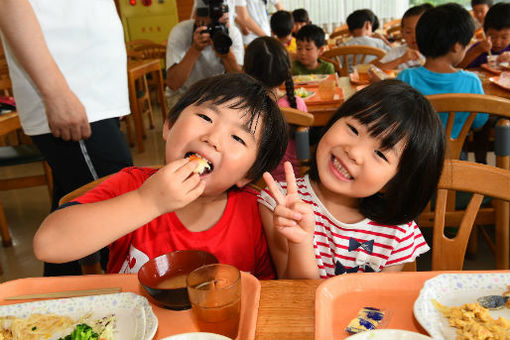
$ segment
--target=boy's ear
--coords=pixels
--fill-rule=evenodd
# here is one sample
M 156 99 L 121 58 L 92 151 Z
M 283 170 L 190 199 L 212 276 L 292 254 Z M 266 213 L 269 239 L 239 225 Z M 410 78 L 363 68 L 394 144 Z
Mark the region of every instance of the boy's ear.
M 323 55 L 322 54 L 325 52 L 326 48 L 326 45 L 321 46 L 318 50 L 318 53 L 319 57 Z
M 372 24 L 371 22 L 367 20 L 368 21 L 365 21 L 364 25 L 364 29 L 371 32 L 372 30 Z
M 172 127 L 172 124 L 167 118 L 164 123 L 162 131 L 163 139 L 166 141 L 168 134 Z

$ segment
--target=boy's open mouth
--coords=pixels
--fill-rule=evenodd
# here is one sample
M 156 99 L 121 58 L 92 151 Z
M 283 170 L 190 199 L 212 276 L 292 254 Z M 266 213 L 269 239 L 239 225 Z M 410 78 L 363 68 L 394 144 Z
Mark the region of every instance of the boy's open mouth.
M 208 174 L 212 172 L 214 167 L 212 163 L 200 154 L 192 152 L 189 152 L 185 154 L 185 158 L 191 160 L 197 160 L 199 164 L 195 170 L 193 172 L 198 173 L 196 174 L 203 175 Z

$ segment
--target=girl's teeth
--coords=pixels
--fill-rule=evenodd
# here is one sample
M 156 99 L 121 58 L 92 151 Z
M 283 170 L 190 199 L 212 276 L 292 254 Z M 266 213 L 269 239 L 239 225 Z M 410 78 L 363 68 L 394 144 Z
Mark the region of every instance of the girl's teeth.
M 346 170 L 336 158 L 333 158 L 333 163 L 335 168 L 346 178 L 352 180 L 353 178 L 350 173 Z

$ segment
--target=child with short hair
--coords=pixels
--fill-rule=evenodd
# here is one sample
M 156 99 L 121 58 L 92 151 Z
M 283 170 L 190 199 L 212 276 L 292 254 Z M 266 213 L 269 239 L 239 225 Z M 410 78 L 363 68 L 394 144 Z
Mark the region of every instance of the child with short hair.
M 299 8 L 301 9 L 296 9 L 292 11 L 292 15 L 294 20 L 293 36 L 295 37 L 298 31 L 304 26 L 312 23 L 309 17 L 309 15 L 305 8 Z
M 259 178 L 264 171 L 274 169 L 283 156 L 287 141 L 287 126 L 275 102 L 259 82 L 241 72 L 206 78 L 192 85 L 171 110 L 163 126 L 163 137 L 166 142 L 165 152 L 167 165 L 160 169 L 133 167 L 122 170 L 64 208 L 54 212 L 45 219 L 34 237 L 34 251 L 37 258 L 50 262 L 63 262 L 83 257 L 109 244 L 110 252 L 107 273 L 135 273 L 150 259 L 171 251 L 186 249 L 198 249 L 211 252 L 223 263 L 231 264 L 260 278 L 274 278 L 274 273 L 258 213 L 256 193 L 242 187 Z
M 420 53 L 416 41 L 415 29 L 418 21 L 422 14 L 428 9 L 434 7 L 429 4 L 424 4 L 422 5 L 414 6 L 405 12 L 401 20 L 401 31 L 402 37 L 405 43 L 391 48 L 381 60 L 374 62 L 375 65 L 383 69 L 403 69 L 411 67 L 416 67 L 421 65 L 425 62 L 425 58 Z
M 292 70 L 292 75 L 321 74 L 335 74 L 334 64 L 320 59 L 320 56 L 324 53 L 326 46 L 325 32 L 319 27 L 313 24 L 309 24 L 302 27 L 296 35 L 297 51 L 296 60 L 293 61 Z
M 346 20 L 349 30 L 352 36 L 352 38 L 347 41 L 342 43 L 341 46 L 362 45 L 375 47 L 388 51 L 390 47 L 387 42 L 377 37 L 373 37 L 373 26 L 374 24 L 378 25 L 378 20 L 374 13 L 367 9 L 359 9 L 361 10 L 356 10 L 349 15 Z M 371 59 L 367 61 L 368 63 Z
M 471 3 L 473 15 L 476 20 L 475 21 L 475 32 L 476 32 L 481 29 L 483 29 L 485 17 L 490 8 L 493 4 L 493 0 L 471 0 Z
M 469 68 L 478 67 L 487 62 L 487 57 L 489 52 L 494 55 L 498 55 L 497 62 L 503 62 L 510 61 L 510 3 L 497 3 L 489 9 L 484 21 L 484 30 L 486 38 L 476 43 L 468 50 L 464 59 L 459 65 L 459 67 L 465 67 Z
M 303 178 L 295 179 L 290 166 L 286 162 L 286 182 L 278 186 L 267 172 L 263 176 L 269 188 L 260 193 L 260 211 L 271 254 L 280 278 L 326 278 L 345 273 L 401 270 L 405 263 L 411 262 L 430 249 L 414 221 L 430 199 L 437 186 L 443 165 L 445 149 L 445 139 L 440 120 L 428 101 L 417 91 L 407 84 L 391 79 L 375 83 L 354 94 L 341 106 L 325 127 L 312 159 L 309 173 Z
M 480 79 L 473 73 L 457 69 L 456 66 L 463 58 L 474 31 L 474 22 L 468 11 L 458 4 L 450 3 L 427 10 L 420 18 L 416 27 L 416 37 L 419 50 L 426 58 L 424 66 L 406 69 L 399 73 L 397 78 L 411 85 L 425 95 L 445 93 L 471 93 L 480 94 L 484 93 Z M 451 138 L 457 138 L 464 123 L 470 114 L 466 112 L 458 112 L 455 117 Z M 475 129 L 481 127 L 487 122 L 488 114 L 478 114 L 471 127 Z M 438 113 L 445 127 L 446 125 L 448 113 Z
M 303 99 L 294 95 L 294 85 L 291 72 L 291 63 L 288 53 L 279 41 L 271 37 L 260 37 L 251 42 L 246 49 L 243 69 L 245 73 L 252 76 L 263 84 L 275 97 L 279 106 L 295 108 L 302 111 L 307 112 L 307 107 Z M 272 176 L 278 180 L 284 180 L 285 176 L 283 166 L 284 161 L 289 161 L 292 165 L 295 172 L 299 172 L 299 162 L 297 155 L 296 143 L 294 137 L 295 129 L 291 126 L 289 139 L 286 151 L 282 160 L 276 169 L 271 172 Z M 279 87 L 285 83 L 285 94 L 279 95 Z
M 294 28 L 294 20 L 291 13 L 287 11 L 281 10 L 276 12 L 271 16 L 270 23 L 272 33 L 285 47 L 290 54 L 295 55 L 297 47 L 295 38 L 291 35 Z

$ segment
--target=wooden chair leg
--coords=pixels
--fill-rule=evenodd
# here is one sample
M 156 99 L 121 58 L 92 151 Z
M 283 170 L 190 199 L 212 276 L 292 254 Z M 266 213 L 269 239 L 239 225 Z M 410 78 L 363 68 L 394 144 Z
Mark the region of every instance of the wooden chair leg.
M 471 234 L 469 238 L 467 247 L 467 251 L 466 253 L 473 257 L 477 255 L 478 249 L 478 243 L 479 235 L 478 231 L 479 231 L 478 227 L 475 225 L 473 225 L 473 230 L 472 228 Z
M 145 97 L 147 108 L 147 113 L 149 117 L 149 125 L 152 130 L 155 127 L 152 109 L 151 99 L 150 90 L 148 85 L 147 78 L 145 75 L 143 78 L 143 85 L 145 93 Z M 143 113 L 143 108 L 142 111 Z
M 52 201 L 53 197 L 53 185 L 54 187 L 52 172 L 51 168 L 47 162 L 48 161 L 43 161 L 42 163 L 47 184 L 48 192 L 49 192 L 50 202 Z
M 2 237 L 2 243 L 4 247 L 8 247 L 12 246 L 12 240 L 8 227 L 3 207 L 0 203 L 0 233 Z
M 127 115 L 129 116 L 125 116 L 123 120 L 124 120 L 126 127 L 126 131 L 127 135 L 128 143 L 130 147 L 134 147 L 135 146 L 135 142 L 134 137 L 132 131 L 132 115 Z

